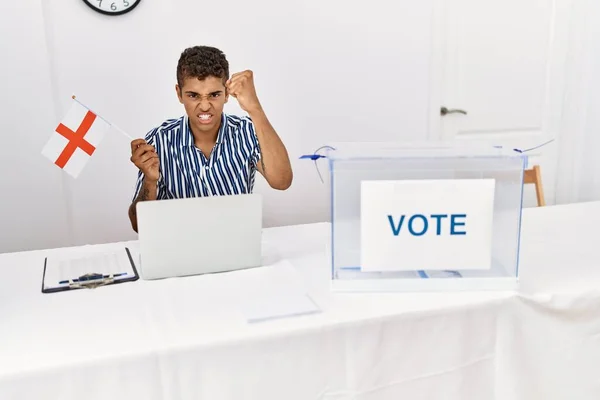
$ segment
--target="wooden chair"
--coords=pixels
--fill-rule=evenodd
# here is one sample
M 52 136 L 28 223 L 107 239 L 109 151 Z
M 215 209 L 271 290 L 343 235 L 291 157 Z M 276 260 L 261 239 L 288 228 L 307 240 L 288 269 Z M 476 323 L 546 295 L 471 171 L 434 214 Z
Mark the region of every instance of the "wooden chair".
M 539 165 L 535 165 L 530 169 L 526 169 L 524 172 L 524 184 L 533 184 L 535 185 L 537 201 L 538 206 L 545 206 L 545 200 L 543 190 L 543 186 L 541 176 L 541 170 Z

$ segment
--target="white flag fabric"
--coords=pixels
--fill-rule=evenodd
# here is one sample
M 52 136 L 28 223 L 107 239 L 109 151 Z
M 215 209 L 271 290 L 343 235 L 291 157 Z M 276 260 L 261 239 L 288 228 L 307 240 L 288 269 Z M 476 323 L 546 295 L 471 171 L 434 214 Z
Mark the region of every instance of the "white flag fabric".
M 43 155 L 74 178 L 77 178 L 93 154 L 111 125 L 74 99 L 68 112 L 56 128 L 49 140 L 42 151 Z

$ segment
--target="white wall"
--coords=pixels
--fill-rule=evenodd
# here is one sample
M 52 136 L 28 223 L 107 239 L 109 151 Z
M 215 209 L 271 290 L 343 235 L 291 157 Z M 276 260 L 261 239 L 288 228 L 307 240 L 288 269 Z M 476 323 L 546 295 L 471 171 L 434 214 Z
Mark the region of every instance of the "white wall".
M 600 200 L 600 35 L 600 3 L 596 0 L 581 0 L 575 2 L 572 17 L 571 45 L 567 69 L 567 89 L 565 93 L 560 145 L 558 161 L 557 192 L 557 203 L 561 204 L 585 201 Z
M 47 163 L 40 154 L 55 121 L 55 111 L 43 17 L 40 0 L 24 0 L 5 4 L 0 15 L 0 48 L 1 60 L 0 89 L 1 130 L 2 143 L 0 150 L 0 252 L 37 247 L 53 247 L 65 245 L 69 237 L 67 211 L 64 200 L 65 192 L 61 172 Z
M 271 120 L 289 149 L 296 179 L 287 192 L 271 191 L 260 178 L 256 190 L 265 195 L 265 226 L 321 221 L 329 219 L 327 188 L 321 184 L 312 163 L 297 158 L 328 142 L 422 139 L 427 136 L 433 0 L 415 2 L 410 0 L 357 2 L 309 0 L 293 4 L 274 0 L 229 0 L 219 13 L 205 3 L 192 0 L 154 1 L 144 0 L 130 15 L 109 18 L 93 12 L 80 1 L 27 0 L 13 3 L 1 13 L 3 66 L 0 81 L 10 89 L 2 93 L 5 147 L 0 148 L 2 203 L 0 210 L 1 235 L 0 252 L 64 245 L 135 239 L 126 214 L 137 172 L 129 160 L 129 140 L 112 130 L 77 181 L 64 174 L 40 157 L 41 148 L 67 109 L 73 93 L 88 106 L 137 138 L 163 120 L 184 113 L 174 94 L 176 61 L 184 47 L 201 44 L 218 46 L 227 53 L 233 71 L 254 69 L 259 95 Z M 236 112 L 240 109 L 232 104 L 225 111 Z

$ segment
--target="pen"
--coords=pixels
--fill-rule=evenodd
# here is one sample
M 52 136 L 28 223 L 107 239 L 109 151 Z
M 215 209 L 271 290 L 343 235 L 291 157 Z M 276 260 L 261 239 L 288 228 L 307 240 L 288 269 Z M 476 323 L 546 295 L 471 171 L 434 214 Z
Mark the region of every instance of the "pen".
M 92 274 L 88 276 L 83 276 L 79 278 L 73 279 L 72 282 L 81 282 L 99 279 L 115 278 L 121 276 L 127 275 L 127 273 L 120 273 L 116 274 L 108 275 Z M 69 283 L 69 280 L 63 280 L 58 282 L 60 283 L 58 284 L 65 284 Z

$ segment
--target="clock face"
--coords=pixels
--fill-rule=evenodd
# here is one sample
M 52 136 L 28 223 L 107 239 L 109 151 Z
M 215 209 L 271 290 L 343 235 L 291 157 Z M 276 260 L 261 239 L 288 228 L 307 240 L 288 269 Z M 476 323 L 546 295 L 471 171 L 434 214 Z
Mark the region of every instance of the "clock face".
M 103 14 L 110 15 L 119 15 L 124 14 L 134 9 L 142 0 L 83 0 L 88 6 L 97 11 Z

